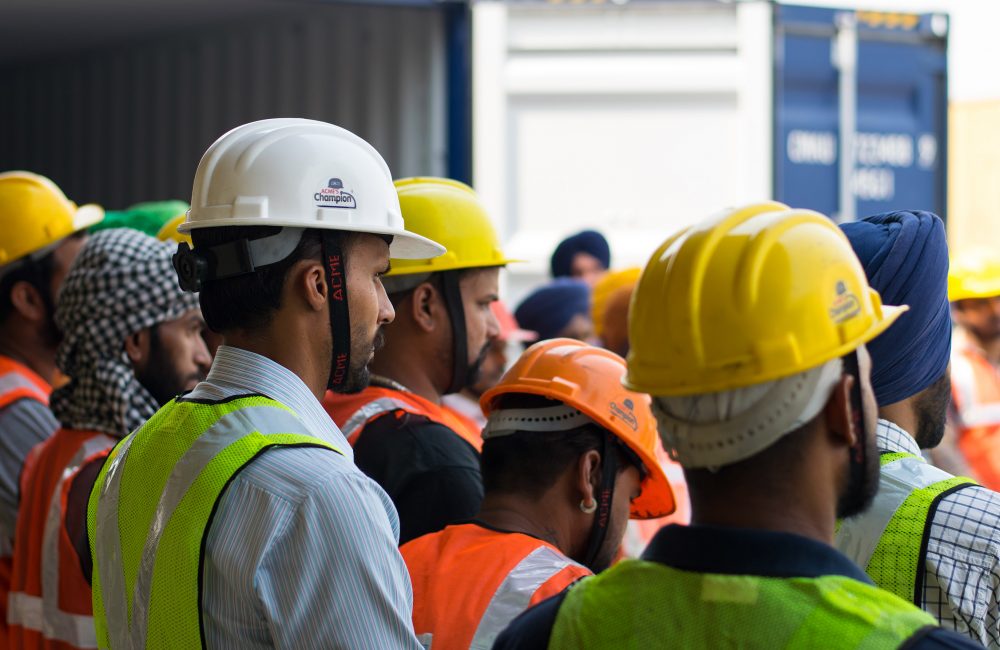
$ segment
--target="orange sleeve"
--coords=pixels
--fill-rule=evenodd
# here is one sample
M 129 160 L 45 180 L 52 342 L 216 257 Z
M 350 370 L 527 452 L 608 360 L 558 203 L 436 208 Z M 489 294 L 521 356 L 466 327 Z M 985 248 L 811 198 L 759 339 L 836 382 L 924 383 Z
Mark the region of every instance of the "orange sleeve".
M 581 578 L 592 575 L 591 571 L 584 567 L 574 564 L 564 568 L 552 576 L 541 585 L 534 593 L 529 603 L 529 608 L 550 597 L 556 595 Z

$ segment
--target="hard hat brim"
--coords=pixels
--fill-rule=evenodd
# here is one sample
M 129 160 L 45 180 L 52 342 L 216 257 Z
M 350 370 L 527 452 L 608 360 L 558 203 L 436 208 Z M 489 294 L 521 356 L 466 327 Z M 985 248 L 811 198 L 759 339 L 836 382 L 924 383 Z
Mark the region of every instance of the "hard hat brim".
M 641 494 L 630 503 L 630 518 L 639 520 L 660 518 L 672 514 L 676 509 L 676 500 L 673 490 L 665 473 L 658 460 L 636 446 L 629 445 L 630 449 L 640 457 L 647 472 L 647 476 L 641 485 Z
M 436 242 L 411 232 L 390 228 L 381 228 L 368 225 L 359 225 L 355 227 L 348 224 L 338 224 L 334 230 L 392 236 L 390 247 L 390 258 L 401 259 L 424 259 L 437 257 L 445 253 L 446 249 Z M 311 225 L 301 220 L 281 219 L 262 219 L 254 217 L 249 218 L 223 219 L 193 223 L 189 221 L 178 226 L 178 233 L 187 234 L 199 229 L 217 227 L 230 227 L 245 226 L 262 227 L 266 226 L 323 229 L 323 224 Z
M 78 207 L 73 219 L 73 229 L 75 233 L 86 229 L 103 221 L 105 216 L 105 211 L 101 206 L 94 204 L 89 204 Z
M 392 269 L 386 277 L 392 277 L 469 269 L 505 267 L 509 264 L 522 263 L 526 260 L 504 258 L 497 260 L 474 260 L 456 264 L 435 264 L 432 260 L 441 254 L 419 258 L 404 258 L 391 254 L 392 258 L 407 259 L 428 259 L 428 264 L 409 265 Z
M 630 390 L 656 396 L 683 396 L 717 392 L 742 388 L 784 378 L 819 366 L 827 362 L 845 355 L 874 339 L 886 330 L 905 312 L 909 310 L 909 305 L 890 306 L 881 305 L 882 318 L 874 323 L 864 332 L 839 346 L 814 359 L 804 359 L 797 365 L 776 372 L 755 374 L 752 381 L 745 379 L 732 379 L 727 375 L 720 375 L 719 379 L 701 384 L 680 384 L 664 387 L 655 381 L 644 379 L 636 380 L 633 373 L 634 361 L 630 362 L 628 371 L 622 379 L 623 386 Z

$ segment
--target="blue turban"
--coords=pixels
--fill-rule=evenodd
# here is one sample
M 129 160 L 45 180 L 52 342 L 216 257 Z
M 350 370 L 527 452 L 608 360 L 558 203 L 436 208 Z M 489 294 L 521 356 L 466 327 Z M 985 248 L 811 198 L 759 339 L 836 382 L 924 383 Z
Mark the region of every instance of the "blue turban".
M 537 332 L 540 340 L 555 338 L 578 313 L 590 317 L 591 288 L 582 281 L 566 278 L 560 278 L 534 291 L 518 305 L 515 311 L 515 317 L 519 325 L 525 329 Z
M 943 223 L 935 214 L 921 211 L 899 211 L 874 216 L 841 226 L 861 261 L 872 288 L 880 293 L 884 304 L 893 305 L 907 304 L 910 308 L 890 328 L 867 345 L 872 358 L 872 384 L 879 405 L 893 404 L 918 393 L 929 387 L 945 373 L 950 357 L 952 327 L 947 293 L 948 251 Z
M 610 249 L 607 240 L 598 232 L 591 230 L 585 230 L 563 240 L 556 248 L 551 257 L 550 263 L 551 267 L 551 273 L 554 278 L 566 277 L 570 276 L 573 258 L 579 253 L 586 253 L 598 259 L 606 269 L 610 268 Z

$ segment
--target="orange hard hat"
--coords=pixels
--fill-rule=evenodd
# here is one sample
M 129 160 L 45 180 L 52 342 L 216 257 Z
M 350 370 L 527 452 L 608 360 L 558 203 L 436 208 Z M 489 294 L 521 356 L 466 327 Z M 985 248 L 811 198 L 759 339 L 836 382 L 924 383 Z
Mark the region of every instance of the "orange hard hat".
M 578 410 L 599 426 L 609 431 L 639 457 L 646 471 L 639 497 L 631 502 L 630 518 L 641 519 L 662 517 L 675 511 L 675 501 L 670 484 L 656 457 L 657 430 L 648 395 L 631 391 L 622 386 L 621 380 L 626 370 L 625 360 L 612 352 L 572 339 L 558 338 L 539 342 L 529 347 L 504 375 L 498 384 L 483 394 L 479 403 L 487 416 L 496 409 L 499 397 L 508 394 L 532 394 L 558 401 Z

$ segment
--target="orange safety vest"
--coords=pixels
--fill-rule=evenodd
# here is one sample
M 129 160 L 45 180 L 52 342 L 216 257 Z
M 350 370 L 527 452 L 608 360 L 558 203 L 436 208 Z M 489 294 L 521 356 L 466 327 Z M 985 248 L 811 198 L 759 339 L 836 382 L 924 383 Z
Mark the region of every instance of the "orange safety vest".
M 14 402 L 26 398 L 35 400 L 48 406 L 51 385 L 27 366 L 8 357 L 0 355 L 0 409 L 4 408 Z
M 413 589 L 413 622 L 415 631 L 423 646 L 444 649 L 491 648 L 495 639 L 515 617 L 529 607 L 560 592 L 575 581 L 592 573 L 587 568 L 566 557 L 554 545 L 522 533 L 496 531 L 474 523 L 448 526 L 442 531 L 422 536 L 403 545 L 400 550 L 409 572 Z
M 401 411 L 423 416 L 450 429 L 480 452 L 483 444 L 480 427 L 470 418 L 446 406 L 436 404 L 412 392 L 377 386 L 371 386 L 355 394 L 341 394 L 328 391 L 321 403 L 344 434 L 349 443 L 353 446 L 368 423 L 390 412 Z
M 32 399 L 47 406 L 52 387 L 29 367 L 6 356 L 0 355 L 0 410 L 21 399 Z M 3 538 L 0 542 L 0 647 L 6 647 L 8 643 L 7 609 L 8 595 L 11 582 L 12 562 L 11 541 Z
M 991 490 L 1000 490 L 1000 372 L 975 345 L 956 336 L 951 363 L 952 401 L 954 412 L 957 416 L 955 424 L 958 435 L 958 446 L 982 485 Z
M 97 648 L 92 610 L 90 586 L 83 574 L 78 555 L 65 527 L 67 499 L 72 480 L 80 468 L 92 459 L 105 454 L 116 441 L 100 432 L 60 429 L 47 440 L 35 446 L 26 461 L 21 478 L 21 501 L 15 536 L 13 572 L 8 604 L 10 648 L 31 648 L 59 650 Z

